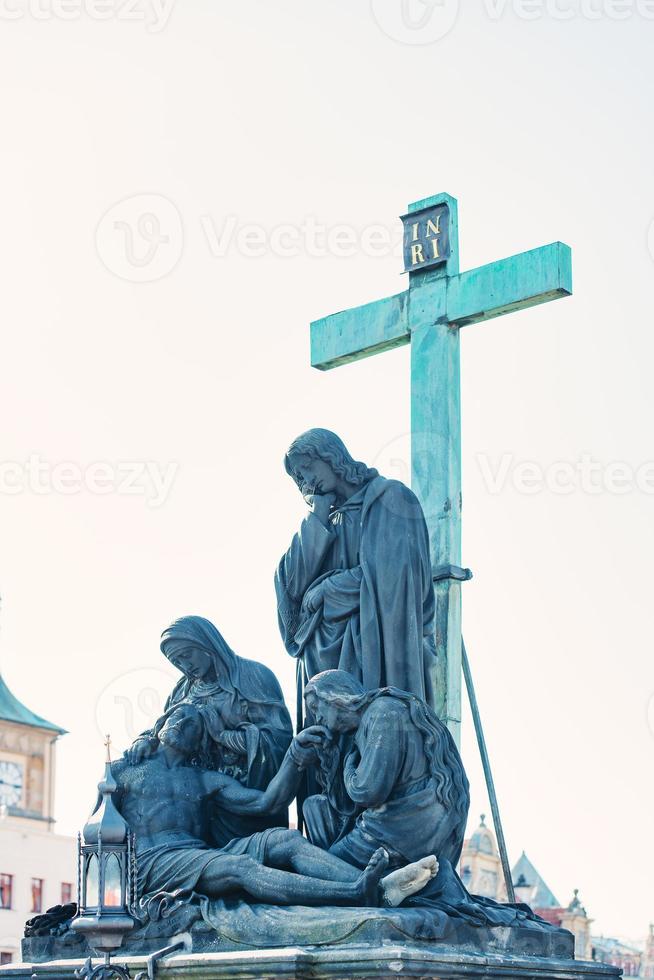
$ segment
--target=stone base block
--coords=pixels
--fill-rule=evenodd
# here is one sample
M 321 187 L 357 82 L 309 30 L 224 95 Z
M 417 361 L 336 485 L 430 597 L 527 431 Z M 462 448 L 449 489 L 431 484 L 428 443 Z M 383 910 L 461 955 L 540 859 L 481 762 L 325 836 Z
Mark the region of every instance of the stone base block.
M 447 920 L 445 935 L 434 936 L 429 929 L 424 929 L 422 935 L 417 935 L 415 917 L 380 910 L 377 914 L 367 909 L 365 916 L 345 918 L 339 928 L 338 910 L 333 910 L 334 918 L 327 930 L 323 917 L 298 919 L 292 941 L 301 948 L 358 947 L 395 945 L 403 943 L 431 948 L 436 944 L 469 952 L 502 954 L 572 960 L 574 955 L 574 936 L 566 930 L 522 923 L 519 927 L 482 927 L 451 919 Z M 174 933 L 189 935 L 188 947 L 192 953 L 218 953 L 265 950 L 269 951 L 277 945 L 289 948 L 282 934 L 274 936 L 274 922 L 238 922 L 238 916 L 229 916 L 228 927 L 220 933 L 200 922 L 189 922 L 188 917 L 176 916 Z M 70 932 L 64 937 L 37 937 L 22 940 L 22 960 L 34 963 L 84 958 L 93 954 L 85 939 Z M 150 923 L 146 929 L 126 938 L 117 958 L 150 954 L 170 944 L 171 921 L 165 920 L 157 923 Z
M 558 929 L 538 919 L 517 918 L 508 925 L 484 925 L 434 909 L 406 908 L 391 909 L 278 907 L 235 902 L 207 905 L 204 917 L 199 904 L 183 903 L 169 914 L 149 921 L 126 937 L 119 953 L 124 957 L 150 953 L 169 945 L 171 935 L 190 934 L 189 950 L 193 953 L 222 953 L 255 950 L 269 951 L 275 948 L 379 947 L 402 945 L 432 948 L 436 945 L 467 952 L 536 956 L 559 960 L 574 959 L 574 937 L 568 930 Z M 86 958 L 91 952 L 85 939 L 72 929 L 61 936 L 34 937 L 22 940 L 22 960 L 30 962 Z
M 271 980 L 276 977 L 291 980 L 365 980 L 372 977 L 387 980 L 404 976 L 429 980 L 580 980 L 619 980 L 622 971 L 610 966 L 591 962 L 510 954 L 473 952 L 438 944 L 388 944 L 378 945 L 344 945 L 326 948 L 297 947 L 263 950 L 172 954 L 156 963 L 157 980 Z M 61 960 L 41 963 L 11 964 L 0 968 L 0 980 L 74 980 L 74 971 L 82 965 L 83 960 Z M 147 957 L 115 956 L 115 962 L 129 966 L 132 977 L 140 970 L 147 970 Z

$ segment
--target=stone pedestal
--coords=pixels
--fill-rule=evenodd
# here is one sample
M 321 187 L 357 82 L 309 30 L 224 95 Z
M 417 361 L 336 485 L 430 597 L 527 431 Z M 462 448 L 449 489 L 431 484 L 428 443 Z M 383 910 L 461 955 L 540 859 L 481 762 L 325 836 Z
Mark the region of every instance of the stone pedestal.
M 292 947 L 264 950 L 172 954 L 156 963 L 156 974 L 159 980 L 271 980 L 278 977 L 287 980 L 360 980 L 371 978 L 397 978 L 403 976 L 433 980 L 550 980 L 620 980 L 620 969 L 592 962 L 502 953 L 470 951 L 437 943 L 387 944 L 342 945 L 327 948 L 309 947 Z M 82 965 L 82 960 L 54 960 L 49 962 L 12 964 L 0 968 L 0 980 L 74 980 L 74 971 Z M 127 955 L 115 957 L 116 962 L 128 966 L 133 978 L 141 970 L 147 970 L 147 957 Z

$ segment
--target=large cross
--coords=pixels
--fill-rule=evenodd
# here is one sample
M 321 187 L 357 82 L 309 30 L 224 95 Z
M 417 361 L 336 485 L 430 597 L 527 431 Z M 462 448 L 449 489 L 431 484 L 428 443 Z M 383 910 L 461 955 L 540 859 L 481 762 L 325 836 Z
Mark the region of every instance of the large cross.
M 409 343 L 411 347 L 411 459 L 412 487 L 422 503 L 429 530 L 436 585 L 436 642 L 439 655 L 439 701 L 435 708 L 459 742 L 461 711 L 461 593 L 456 571 L 461 565 L 461 489 L 460 328 L 571 294 L 571 249 L 560 241 L 464 272 L 459 272 L 457 201 L 445 193 L 413 203 L 403 218 L 405 271 L 409 273 L 409 287 L 402 293 L 314 321 L 311 325 L 311 365 L 317 369 L 328 370 Z

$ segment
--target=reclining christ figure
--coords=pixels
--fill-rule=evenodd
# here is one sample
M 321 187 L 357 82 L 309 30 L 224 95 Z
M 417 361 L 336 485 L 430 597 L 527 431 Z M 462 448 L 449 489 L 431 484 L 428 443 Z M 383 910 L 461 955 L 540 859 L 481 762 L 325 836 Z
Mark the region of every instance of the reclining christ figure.
M 301 759 L 317 736 L 303 732 L 294 740 L 278 772 L 265 791 L 248 788 L 226 774 L 204 769 L 194 763 L 204 737 L 202 713 L 194 706 L 184 702 L 170 714 L 159 734 L 159 745 L 153 755 L 134 766 L 124 759 L 111 767 L 118 786 L 115 802 L 136 837 L 139 896 L 190 889 L 211 899 L 242 891 L 258 902 L 287 905 L 394 906 L 421 889 L 435 876 L 439 864 L 433 855 L 384 876 L 389 858 L 384 848 L 377 849 L 363 871 L 310 843 L 299 832 L 277 827 L 230 841 L 224 848 L 214 849 L 207 844 L 208 804 L 216 793 L 220 803 L 233 812 L 262 813 L 279 810 L 293 795 L 301 774 Z

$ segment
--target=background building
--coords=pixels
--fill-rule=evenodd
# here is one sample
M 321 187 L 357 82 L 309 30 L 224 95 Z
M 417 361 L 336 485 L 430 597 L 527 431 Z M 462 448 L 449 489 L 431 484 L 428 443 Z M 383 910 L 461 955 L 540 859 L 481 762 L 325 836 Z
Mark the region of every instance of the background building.
M 641 965 L 641 977 L 645 980 L 654 980 L 654 924 L 650 924 L 649 931 L 644 950 Z
M 474 894 L 500 901 L 506 901 L 506 891 L 497 844 L 493 831 L 485 825 L 485 814 L 481 814 L 480 824 L 471 837 L 464 841 L 460 865 L 460 876 L 467 890 Z
M 0 962 L 5 963 L 20 959 L 20 946 L 25 920 L 54 905 L 76 899 L 76 843 L 75 838 L 54 834 L 54 797 L 56 741 L 66 730 L 33 713 L 14 696 L 0 676 Z
M 637 947 L 613 937 L 592 937 L 592 958 L 598 961 L 619 967 L 623 972 L 624 977 L 642 977 L 641 971 L 643 956 L 643 951 Z
M 616 938 L 591 936 L 590 928 L 592 922 L 579 898 L 577 888 L 569 905 L 563 907 L 524 851 L 512 869 L 512 878 L 517 901 L 528 904 L 537 915 L 553 924 L 570 930 L 575 935 L 575 956 L 580 959 L 592 959 L 620 967 L 626 977 L 641 977 L 645 980 L 654 980 L 654 925 L 650 925 L 648 937 L 644 949 Z M 465 839 L 460 864 L 460 873 L 463 883 L 470 892 L 502 902 L 508 900 L 495 836 L 482 814 L 480 824 L 470 837 Z

